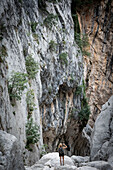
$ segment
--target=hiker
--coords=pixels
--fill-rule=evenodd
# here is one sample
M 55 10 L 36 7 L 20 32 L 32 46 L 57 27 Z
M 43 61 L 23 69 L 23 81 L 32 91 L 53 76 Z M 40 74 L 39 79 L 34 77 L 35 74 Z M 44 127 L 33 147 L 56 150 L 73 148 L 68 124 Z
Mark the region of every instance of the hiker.
M 60 160 L 60 165 L 62 165 L 61 161 L 61 157 L 63 160 L 63 166 L 64 164 L 64 149 L 66 149 L 68 147 L 63 143 L 64 144 L 60 143 L 58 148 L 60 149 L 58 149 Z

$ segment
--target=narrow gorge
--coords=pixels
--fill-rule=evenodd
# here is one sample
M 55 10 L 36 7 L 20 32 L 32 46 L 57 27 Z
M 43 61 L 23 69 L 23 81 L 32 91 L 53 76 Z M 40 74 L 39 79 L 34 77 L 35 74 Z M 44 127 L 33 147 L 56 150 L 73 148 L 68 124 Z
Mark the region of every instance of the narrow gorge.
M 64 170 L 96 170 L 100 169 L 105 170 L 113 170 L 113 90 L 113 0 L 87 0 L 83 1 L 79 0 L 0 0 L 0 170 Z M 65 143 L 68 147 L 65 152 L 65 166 L 60 166 L 58 154 L 58 146 L 61 142 Z

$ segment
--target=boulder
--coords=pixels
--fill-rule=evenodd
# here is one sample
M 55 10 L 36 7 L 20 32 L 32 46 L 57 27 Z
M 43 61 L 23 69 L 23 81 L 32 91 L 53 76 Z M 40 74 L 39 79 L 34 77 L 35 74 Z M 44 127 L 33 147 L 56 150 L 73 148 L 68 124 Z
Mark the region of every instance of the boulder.
M 78 166 L 81 164 L 79 163 L 84 163 L 89 161 L 89 156 L 81 157 L 83 156 L 76 156 L 74 155 L 70 158 L 73 160 L 75 165 Z
M 99 169 L 92 167 L 88 166 L 85 166 L 77 168 L 77 170 L 97 170 Z
M 20 146 L 19 146 L 17 138 L 14 136 L 5 132 L 5 131 L 0 130 L 0 170 L 23 170 L 25 169 L 23 163 L 21 153 Z
M 111 165 L 107 162 L 103 161 L 91 161 L 93 162 L 83 163 L 82 162 L 81 166 L 87 166 L 94 167 L 100 170 L 112 170 L 112 169 Z
M 43 156 L 37 163 L 30 167 L 26 167 L 26 170 L 76 170 L 77 168 L 74 164 L 73 160 L 69 157 L 68 156 L 64 156 L 64 166 L 60 166 L 60 160 L 58 152 L 52 152 L 54 153 L 49 153 Z
M 54 153 L 49 153 L 45 155 L 40 159 L 38 163 L 43 164 L 47 166 L 52 167 L 58 165 L 60 165 L 60 160 L 58 152 L 52 152 Z M 64 156 L 64 163 L 69 165 L 72 166 L 70 165 L 74 166 L 74 162 L 73 161 L 70 157 L 66 156 Z
M 111 96 L 109 100 L 102 106 L 102 109 L 100 114 L 97 118 L 94 126 L 91 138 L 91 161 L 101 160 L 108 161 L 111 165 L 113 168 L 113 96 Z

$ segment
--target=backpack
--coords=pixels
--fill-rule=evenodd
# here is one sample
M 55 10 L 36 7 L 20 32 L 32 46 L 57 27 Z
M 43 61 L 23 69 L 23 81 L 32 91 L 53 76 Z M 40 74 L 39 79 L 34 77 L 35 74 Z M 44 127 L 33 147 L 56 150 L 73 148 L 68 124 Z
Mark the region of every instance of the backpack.
M 70 147 L 67 143 L 67 148 L 65 148 L 69 151 L 70 151 Z
M 64 151 L 62 147 L 60 147 L 59 150 L 59 154 L 62 154 L 60 155 L 64 154 Z

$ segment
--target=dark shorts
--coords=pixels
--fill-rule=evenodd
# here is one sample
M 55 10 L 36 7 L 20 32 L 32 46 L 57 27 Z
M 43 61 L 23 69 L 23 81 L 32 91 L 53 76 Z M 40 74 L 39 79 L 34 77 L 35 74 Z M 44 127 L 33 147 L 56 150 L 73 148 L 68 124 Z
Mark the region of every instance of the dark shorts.
M 62 156 L 64 156 L 64 153 L 60 154 L 59 152 L 59 157 Z

